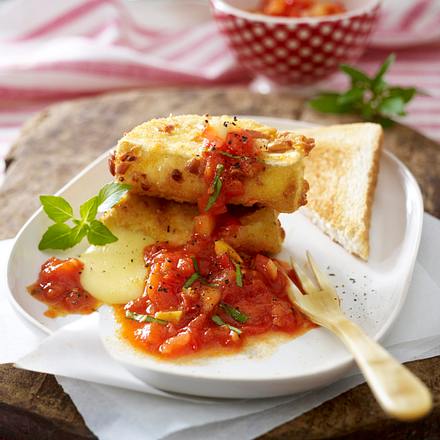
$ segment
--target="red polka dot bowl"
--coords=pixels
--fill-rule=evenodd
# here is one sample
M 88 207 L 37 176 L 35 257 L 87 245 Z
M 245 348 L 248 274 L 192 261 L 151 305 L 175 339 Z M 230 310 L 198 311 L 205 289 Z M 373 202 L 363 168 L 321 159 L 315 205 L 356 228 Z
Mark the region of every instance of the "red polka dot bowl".
M 259 0 L 211 0 L 212 12 L 220 30 L 226 37 L 240 64 L 251 71 L 257 76 L 262 76 L 278 84 L 315 84 L 335 72 L 341 63 L 353 63 L 361 56 L 366 47 L 369 36 L 377 18 L 381 0 L 344 0 L 347 11 L 342 14 L 319 17 L 304 17 L 298 18 L 269 16 L 250 12 L 258 6 Z

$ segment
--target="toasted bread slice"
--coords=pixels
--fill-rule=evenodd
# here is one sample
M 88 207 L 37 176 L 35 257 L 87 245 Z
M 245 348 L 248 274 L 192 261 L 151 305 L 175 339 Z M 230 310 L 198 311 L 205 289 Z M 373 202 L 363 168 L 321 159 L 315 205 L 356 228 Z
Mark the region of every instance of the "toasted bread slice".
M 350 124 L 299 130 L 300 133 L 314 138 L 316 146 L 306 160 L 305 177 L 309 183 L 310 187 L 307 197 L 308 201 L 305 210 L 312 220 L 316 224 L 335 241 L 339 243 L 347 250 L 365 260 L 369 258 L 369 234 L 372 206 L 377 179 L 383 132 L 380 125 L 371 123 L 356 123 Z
M 136 232 L 140 232 L 158 242 L 169 242 L 174 245 L 183 245 L 191 238 L 194 224 L 194 217 L 198 215 L 197 206 L 168 200 L 139 195 L 129 192 L 120 203 L 105 214 L 102 220 L 110 229 L 121 228 Z M 221 238 L 230 244 L 233 248 L 246 252 L 254 252 L 277 253 L 281 250 L 281 246 L 284 238 L 284 232 L 278 220 L 278 213 L 269 208 L 252 209 L 240 208 L 233 213 L 240 225 L 230 230 L 226 228 L 221 234 Z
M 151 120 L 136 127 L 122 138 L 118 143 L 113 165 L 116 180 L 131 184 L 133 192 L 146 195 L 195 204 L 206 191 L 205 182 L 194 166 L 203 151 L 203 131 L 208 123 L 220 131 L 240 128 L 256 131 L 261 135 L 255 142 L 262 152 L 261 157 L 265 165 L 264 169 L 255 176 L 244 179 L 244 194 L 231 199 L 228 203 L 249 206 L 257 203 L 263 206 L 271 207 L 279 212 L 293 212 L 305 202 L 306 185 L 303 178 L 303 159 L 313 146 L 313 141 L 289 132 L 281 132 L 248 119 L 239 119 L 228 116 L 215 117 L 192 115 L 183 115 Z

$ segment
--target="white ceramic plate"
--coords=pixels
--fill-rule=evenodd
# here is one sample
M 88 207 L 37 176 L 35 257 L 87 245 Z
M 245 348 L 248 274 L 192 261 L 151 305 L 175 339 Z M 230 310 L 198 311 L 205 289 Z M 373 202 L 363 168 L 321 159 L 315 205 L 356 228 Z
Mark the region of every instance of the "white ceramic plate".
M 394 322 L 403 304 L 412 274 L 421 235 L 423 207 L 420 191 L 415 180 L 406 167 L 390 153 L 385 151 L 382 156 L 374 206 L 371 231 L 371 255 L 368 264 L 352 256 L 322 233 L 299 212 L 281 215 L 281 220 L 287 235 L 281 257 L 291 254 L 300 261 L 304 256 L 305 250 L 310 250 L 319 264 L 331 277 L 340 295 L 344 311 L 375 339 L 380 339 Z M 352 358 L 336 338 L 323 329 L 315 329 L 300 337 L 275 344 L 264 343 L 251 346 L 240 354 L 200 359 L 190 362 L 171 362 L 161 361 L 138 353 L 117 337 L 111 309 L 102 307 L 100 315 L 102 339 L 110 354 L 137 376 L 157 387 L 168 391 L 214 397 L 244 398 L 277 396 L 307 390 L 327 384 L 337 379 L 351 366 Z M 26 286 L 36 280 L 39 267 L 51 254 L 39 252 L 37 247 L 41 234 L 49 224 L 45 215 L 39 210 L 26 224 L 18 235 L 9 260 L 8 279 L 12 302 L 23 316 L 45 331 L 52 332 L 78 316 L 50 319 L 42 315 L 46 307 L 26 293 Z M 109 180 L 106 153 L 90 165 L 58 193 L 64 196 L 76 207 L 96 193 L 99 188 Z M 306 126 L 303 122 L 270 118 L 252 118 L 281 129 L 293 129 Z M 75 256 L 84 249 L 85 245 L 58 255 Z

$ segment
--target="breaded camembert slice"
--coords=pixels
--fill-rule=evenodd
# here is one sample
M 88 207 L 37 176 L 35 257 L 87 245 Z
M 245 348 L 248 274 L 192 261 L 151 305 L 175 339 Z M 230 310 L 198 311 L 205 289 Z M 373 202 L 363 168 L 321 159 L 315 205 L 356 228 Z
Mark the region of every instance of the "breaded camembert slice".
M 306 201 L 307 182 L 303 178 L 304 168 L 303 159 L 313 147 L 313 140 L 290 132 L 282 132 L 251 120 L 227 116 L 214 116 L 183 115 L 151 120 L 136 127 L 125 135 L 119 142 L 111 166 L 117 181 L 132 184 L 132 192 L 195 204 L 206 191 L 206 186 L 198 166 L 204 147 L 204 132 L 207 126 L 213 127 L 220 135 L 226 138 L 227 132 L 242 129 L 249 130 L 252 134 L 253 141 L 261 153 L 259 157 L 264 166 L 255 176 L 243 178 L 244 194 L 230 198 L 227 203 L 249 206 L 256 204 L 272 208 L 279 212 L 293 212 Z
M 335 241 L 339 243 L 347 250 L 365 260 L 369 258 L 369 236 L 372 208 L 378 173 L 383 131 L 380 125 L 372 123 L 356 123 L 298 130 L 302 133 L 315 139 L 316 146 L 306 161 L 305 176 L 311 186 L 308 195 L 308 201 L 305 211 L 312 220 L 316 224 Z
M 156 242 L 168 242 L 173 245 L 183 245 L 191 239 L 194 227 L 194 217 L 198 215 L 197 206 L 168 200 L 139 195 L 129 192 L 122 201 L 105 214 L 101 220 L 112 230 L 121 228 L 140 233 L 145 236 L 150 237 Z M 240 208 L 233 214 L 241 225 L 228 232 L 227 228 L 220 238 L 230 244 L 234 249 L 250 253 L 256 253 L 261 252 L 274 254 L 280 252 L 284 236 L 284 232 L 278 220 L 278 214 L 271 208 Z

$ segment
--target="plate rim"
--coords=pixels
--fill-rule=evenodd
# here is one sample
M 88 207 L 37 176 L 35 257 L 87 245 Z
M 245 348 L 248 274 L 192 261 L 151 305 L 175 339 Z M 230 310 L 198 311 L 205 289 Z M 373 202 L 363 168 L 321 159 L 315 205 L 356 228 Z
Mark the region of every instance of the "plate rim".
M 381 341 L 391 328 L 399 315 L 407 297 L 409 286 L 413 273 L 421 238 L 424 211 L 421 190 L 415 178 L 406 165 L 391 152 L 384 148 L 381 154 L 392 160 L 414 192 L 415 211 L 413 215 L 419 226 L 417 230 L 417 237 L 412 241 L 411 252 L 412 260 L 406 275 L 404 291 L 395 307 L 381 328 L 372 338 L 377 341 Z M 7 279 L 8 285 L 7 296 L 16 311 L 29 322 L 50 336 L 55 332 L 40 322 L 24 309 L 15 299 L 10 286 L 10 280 L 12 276 L 12 256 L 16 250 L 18 240 L 28 226 L 42 211 L 41 206 L 24 224 L 15 237 L 8 259 L 7 270 Z M 285 375 L 269 378 L 274 382 L 279 382 L 291 380 L 311 379 L 346 369 L 353 364 L 353 357 L 350 352 L 348 359 L 324 371 L 319 371 L 292 376 Z M 317 127 L 321 125 L 294 119 L 251 115 L 236 115 L 242 118 L 250 118 L 267 125 L 286 124 L 292 125 L 292 129 L 302 127 Z M 176 377 L 188 377 L 220 382 L 226 379 L 214 376 L 195 374 L 188 372 L 170 372 L 158 367 L 131 363 L 131 365 L 158 373 Z M 77 182 L 83 175 L 87 173 L 99 163 L 104 160 L 115 147 L 114 146 L 101 154 L 58 190 L 55 195 L 62 193 Z M 231 382 L 254 382 L 269 379 L 239 377 L 227 379 Z M 119 362 L 125 362 L 115 356 L 112 352 L 107 349 L 110 355 Z

